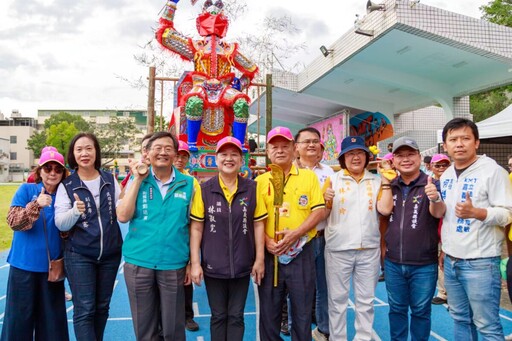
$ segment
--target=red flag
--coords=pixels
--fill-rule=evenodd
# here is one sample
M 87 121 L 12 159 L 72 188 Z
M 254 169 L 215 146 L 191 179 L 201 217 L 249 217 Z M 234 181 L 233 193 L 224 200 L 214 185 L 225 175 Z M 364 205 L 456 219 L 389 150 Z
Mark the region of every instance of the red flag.
M 174 135 L 176 135 L 176 125 L 174 111 L 171 115 L 171 118 L 168 127 L 168 131 L 172 133 Z

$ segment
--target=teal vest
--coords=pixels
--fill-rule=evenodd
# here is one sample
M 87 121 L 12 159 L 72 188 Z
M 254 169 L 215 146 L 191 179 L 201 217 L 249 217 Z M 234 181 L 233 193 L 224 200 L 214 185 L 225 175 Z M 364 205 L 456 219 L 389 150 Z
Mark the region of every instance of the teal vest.
M 130 223 L 129 231 L 123 245 L 123 253 L 126 262 L 142 267 L 158 270 L 176 270 L 185 267 L 189 260 L 189 217 L 190 207 L 193 195 L 193 178 L 182 174 L 174 168 L 175 179 L 169 186 L 164 198 L 162 198 L 159 188 L 151 172 L 147 178 L 142 181 L 137 197 L 135 211 Z

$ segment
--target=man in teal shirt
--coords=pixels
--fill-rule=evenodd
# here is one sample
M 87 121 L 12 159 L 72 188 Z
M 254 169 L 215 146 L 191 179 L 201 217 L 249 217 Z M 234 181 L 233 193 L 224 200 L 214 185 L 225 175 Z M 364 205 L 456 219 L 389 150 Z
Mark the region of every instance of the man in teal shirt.
M 153 135 L 147 143 L 148 155 L 151 165 L 147 172 L 137 171 L 140 162 L 131 165 L 133 180 L 127 188 L 125 196 L 117 208 L 118 219 L 122 222 L 130 222 L 130 228 L 123 246 L 123 252 L 125 260 L 124 273 L 128 291 L 135 334 L 138 340 L 149 340 L 158 339 L 160 324 L 163 340 L 185 340 L 185 309 L 183 284 L 190 281 L 186 275 L 186 268 L 189 261 L 189 208 L 193 199 L 193 178 L 182 174 L 172 166 L 177 153 L 178 142 L 174 136 L 167 132 L 158 132 Z

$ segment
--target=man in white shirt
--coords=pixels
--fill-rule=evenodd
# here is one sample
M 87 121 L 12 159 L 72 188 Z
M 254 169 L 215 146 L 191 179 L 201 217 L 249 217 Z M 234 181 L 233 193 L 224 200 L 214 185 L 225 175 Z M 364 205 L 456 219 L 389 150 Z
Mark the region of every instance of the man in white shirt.
M 313 330 L 312 334 L 313 340 L 320 341 L 328 340 L 329 334 L 328 302 L 327 287 L 325 272 L 325 260 L 324 255 L 325 245 L 324 230 L 326 226 L 326 220 L 323 220 L 316 225 L 317 233 L 312 242 L 314 251 L 316 270 L 316 290 L 315 315 L 317 327 Z M 333 170 L 330 166 L 320 163 L 323 154 L 320 132 L 316 129 L 312 127 L 307 127 L 298 131 L 295 137 L 296 149 L 298 156 L 296 163 L 299 168 L 306 168 L 314 171 L 319 180 L 321 189 L 325 182 L 330 175 L 334 174 Z

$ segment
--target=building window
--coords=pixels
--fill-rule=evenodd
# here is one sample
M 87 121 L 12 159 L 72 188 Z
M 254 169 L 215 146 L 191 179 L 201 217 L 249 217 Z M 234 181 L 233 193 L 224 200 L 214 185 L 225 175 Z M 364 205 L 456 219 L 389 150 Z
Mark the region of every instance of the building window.
M 17 152 L 10 152 L 10 160 L 17 160 Z
M 10 143 L 13 144 L 17 144 L 17 136 L 10 136 Z

